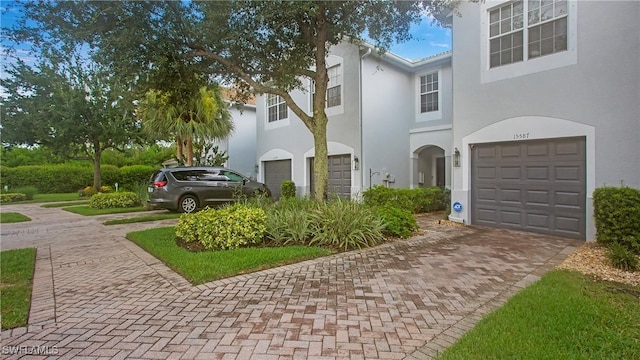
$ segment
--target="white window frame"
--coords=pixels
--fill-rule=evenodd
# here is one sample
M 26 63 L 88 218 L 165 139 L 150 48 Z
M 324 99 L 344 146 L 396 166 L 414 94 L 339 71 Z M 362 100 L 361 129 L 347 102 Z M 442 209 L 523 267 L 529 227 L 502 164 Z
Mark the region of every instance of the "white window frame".
M 344 113 L 345 94 L 344 77 L 344 73 L 343 58 L 332 55 L 327 56 L 327 73 L 329 77 L 329 81 L 327 85 L 327 92 L 325 95 L 325 111 L 328 117 L 330 116 Z M 328 106 L 329 104 L 327 96 L 330 89 L 335 87 L 340 85 L 340 104 L 332 106 Z M 313 115 L 313 100 L 315 92 L 315 82 L 312 80 L 309 81 L 309 113 Z M 338 69 L 337 77 L 333 76 L 333 81 L 330 73 L 330 69 Z
M 443 80 L 442 72 L 441 68 L 432 69 L 416 74 L 415 81 L 415 93 L 416 103 L 415 107 L 416 115 L 416 121 L 428 121 L 440 119 L 442 118 L 442 114 L 443 86 L 444 85 Z M 424 77 L 433 74 L 437 74 L 438 80 L 438 87 L 437 91 L 438 95 L 438 106 L 437 110 L 431 111 L 422 112 L 421 105 L 421 96 L 425 93 L 422 93 L 421 88 L 421 79 Z
M 481 4 L 480 19 L 481 69 L 481 82 L 485 83 L 502 80 L 571 65 L 577 64 L 577 11 L 578 1 L 572 0 L 567 0 L 567 49 L 565 50 L 531 58 L 528 55 L 528 35 L 530 29 L 539 26 L 543 23 L 556 21 L 558 18 L 549 19 L 529 25 L 528 18 L 528 0 L 523 0 L 523 25 L 522 29 L 523 35 L 523 60 L 490 68 L 490 11 L 513 2 L 513 0 L 504 1 L 494 0 L 488 0 Z
M 267 130 L 280 127 L 289 125 L 290 122 L 289 117 L 290 110 L 287 106 L 286 111 L 286 116 L 280 118 L 280 105 L 286 105 L 285 100 L 281 96 L 272 94 L 265 94 L 264 105 L 265 103 L 265 129 Z M 270 121 L 270 115 L 269 111 L 271 107 L 276 107 L 278 119 Z M 275 104 L 269 104 L 270 100 L 274 98 L 275 96 Z

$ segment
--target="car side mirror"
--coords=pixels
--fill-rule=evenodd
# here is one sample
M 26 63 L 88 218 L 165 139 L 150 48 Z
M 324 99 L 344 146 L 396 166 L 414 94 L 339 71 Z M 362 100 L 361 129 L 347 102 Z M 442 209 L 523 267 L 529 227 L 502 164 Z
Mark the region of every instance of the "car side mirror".
M 245 184 L 249 181 L 245 178 L 244 177 L 242 182 L 244 186 L 245 185 L 247 185 Z

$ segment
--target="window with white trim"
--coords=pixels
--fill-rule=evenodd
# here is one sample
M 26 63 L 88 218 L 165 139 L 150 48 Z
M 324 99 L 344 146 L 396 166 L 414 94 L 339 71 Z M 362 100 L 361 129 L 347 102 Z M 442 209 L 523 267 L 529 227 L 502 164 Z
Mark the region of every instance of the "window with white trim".
M 567 0 L 517 0 L 489 10 L 489 67 L 491 68 L 527 60 L 567 50 L 568 6 Z
M 288 108 L 285 101 L 281 96 L 272 94 L 266 94 L 267 110 L 267 119 L 269 123 L 288 118 Z
M 326 95 L 326 107 L 329 108 L 341 105 L 342 103 L 342 73 L 340 65 L 335 65 L 327 68 L 328 81 Z M 311 103 L 313 107 L 315 95 L 315 83 L 313 80 L 311 83 Z
M 422 113 L 438 111 L 439 109 L 439 87 L 438 72 L 436 72 L 420 76 L 420 112 Z

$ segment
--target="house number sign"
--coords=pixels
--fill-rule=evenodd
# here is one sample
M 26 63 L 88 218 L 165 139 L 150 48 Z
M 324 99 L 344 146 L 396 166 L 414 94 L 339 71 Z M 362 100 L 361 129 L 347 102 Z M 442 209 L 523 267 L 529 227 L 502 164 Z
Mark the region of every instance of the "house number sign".
M 513 139 L 519 140 L 520 139 L 528 139 L 529 137 L 529 133 L 516 133 L 513 135 Z

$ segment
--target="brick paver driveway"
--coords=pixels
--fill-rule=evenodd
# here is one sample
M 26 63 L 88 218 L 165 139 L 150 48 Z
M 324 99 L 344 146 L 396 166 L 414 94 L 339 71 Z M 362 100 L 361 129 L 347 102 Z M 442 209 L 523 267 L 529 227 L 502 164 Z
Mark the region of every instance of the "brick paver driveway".
M 188 359 L 372 359 L 431 358 L 469 329 L 484 315 L 558 263 L 581 243 L 574 240 L 498 229 L 442 226 L 422 218 L 424 233 L 409 240 L 387 244 L 373 249 L 352 252 L 213 282 L 194 287 L 157 260 L 124 238 L 125 232 L 160 225 L 146 223 L 112 226 L 101 225 L 105 217 L 84 217 L 55 209 L 45 209 L 35 205 L 6 206 L 2 211 L 18 211 L 32 217 L 32 223 L 2 224 L 2 249 L 38 247 L 33 299 L 28 327 L 2 332 L 2 358 L 46 358 L 45 353 L 54 358 L 121 359 L 127 358 Z

